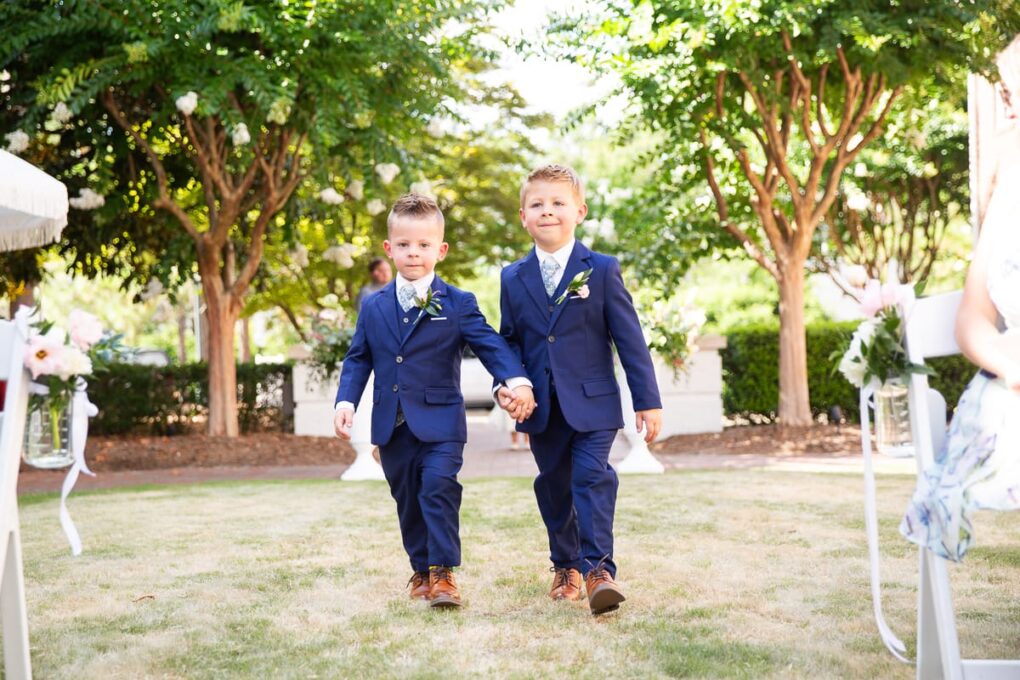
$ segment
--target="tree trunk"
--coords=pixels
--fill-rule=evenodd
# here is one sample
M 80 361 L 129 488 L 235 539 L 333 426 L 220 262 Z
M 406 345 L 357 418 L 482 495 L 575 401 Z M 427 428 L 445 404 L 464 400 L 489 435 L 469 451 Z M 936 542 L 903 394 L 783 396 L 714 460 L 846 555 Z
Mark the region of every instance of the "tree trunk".
M 208 435 L 238 437 L 236 365 L 234 352 L 235 326 L 239 310 L 232 305 L 229 295 L 215 289 L 215 283 L 209 286 L 203 276 L 203 285 L 206 301 L 206 326 L 208 330 L 208 394 L 209 408 Z
M 778 282 L 780 295 L 779 368 L 779 422 L 788 425 L 804 426 L 812 424 L 807 377 L 807 359 L 804 314 L 804 261 L 788 261 L 781 272 Z
M 250 317 L 243 317 L 240 321 L 240 350 L 242 363 L 252 363 L 253 359 L 250 325 L 251 327 L 251 318 Z

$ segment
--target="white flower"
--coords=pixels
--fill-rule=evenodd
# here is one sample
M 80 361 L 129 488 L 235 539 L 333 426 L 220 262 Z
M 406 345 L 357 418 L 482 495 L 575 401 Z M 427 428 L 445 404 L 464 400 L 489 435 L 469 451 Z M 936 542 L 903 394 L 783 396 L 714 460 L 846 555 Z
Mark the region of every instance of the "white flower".
M 843 356 L 839 365 L 839 370 L 851 384 L 858 388 L 862 387 L 866 370 L 862 354 L 862 346 L 868 344 L 875 332 L 877 322 L 871 318 L 862 322 L 854 332 L 848 349 Z
M 10 78 L 10 74 L 7 70 L 4 70 L 0 71 L 0 82 L 5 82 L 9 80 Z
M 319 194 L 319 199 L 327 204 L 336 205 L 342 204 L 345 200 L 344 196 L 331 187 L 321 190 Z
M 51 114 L 50 118 L 60 124 L 65 124 L 73 118 L 73 113 L 64 102 L 59 102 L 54 108 Z
M 242 122 L 238 124 L 233 128 L 231 137 L 232 139 L 232 143 L 236 146 L 242 146 L 248 144 L 251 140 L 251 136 L 246 124 Z
M 52 133 L 46 137 L 46 143 L 52 146 L 56 146 L 60 144 L 61 138 L 60 134 L 56 133 Z
M 351 254 L 352 248 L 347 244 L 329 247 L 323 254 L 323 259 L 334 263 L 344 269 L 350 269 L 355 265 Z
M 69 204 L 76 209 L 87 210 L 97 209 L 105 204 L 105 197 L 86 187 L 79 190 L 79 196 L 74 198 L 69 199 Z
M 71 340 L 79 349 L 86 350 L 101 339 L 103 330 L 101 323 L 97 317 L 80 309 L 74 309 L 69 315 L 68 319 Z
M 412 193 L 418 194 L 435 199 L 436 197 L 432 183 L 427 180 L 423 180 L 411 184 L 410 189 Z
M 57 373 L 61 379 L 66 380 L 76 375 L 89 375 L 92 371 L 92 363 L 90 359 L 81 349 L 74 347 L 68 347 L 61 355 L 57 370 Z
M 291 110 L 291 103 L 286 99 L 282 97 L 277 99 L 271 104 L 269 112 L 267 116 L 267 121 L 280 125 L 284 125 L 289 117 Z
M 333 308 L 340 304 L 339 297 L 334 293 L 330 293 L 322 297 L 317 300 L 317 303 L 325 307 Z
M 868 169 L 866 164 L 862 162 L 855 163 L 853 175 L 857 177 L 866 177 L 868 174 Z
M 385 203 L 379 199 L 373 199 L 367 203 L 366 208 L 367 212 L 372 216 L 375 216 L 385 211 L 386 207 Z
M 198 99 L 198 95 L 193 91 L 188 91 L 187 93 L 178 97 L 175 102 L 177 110 L 186 116 L 190 116 L 194 112 L 197 107 Z
M 440 138 L 443 134 L 443 129 L 442 124 L 439 118 L 435 117 L 431 119 L 426 127 L 426 133 L 435 138 Z
M 347 185 L 346 192 L 352 199 L 357 201 L 362 199 L 364 196 L 364 182 L 360 180 L 354 180 Z
M 390 184 L 400 171 L 400 167 L 393 163 L 386 163 L 384 164 L 378 164 L 375 166 L 375 170 L 383 184 Z
M 7 140 L 7 151 L 14 154 L 18 154 L 27 149 L 30 141 L 30 138 L 28 134 L 21 130 L 16 130 L 4 136 Z
M 318 318 L 323 321 L 328 322 L 334 322 L 338 321 L 340 314 L 334 309 L 323 309 L 318 312 Z
M 577 290 L 577 296 L 582 299 L 586 299 L 590 296 L 590 291 L 588 285 L 586 284 L 582 286 Z
M 309 266 L 308 250 L 303 244 L 299 243 L 290 254 L 290 256 L 296 266 L 303 268 Z
M 843 269 L 843 277 L 850 286 L 856 288 L 863 288 L 867 282 L 868 278 L 867 272 L 864 266 L 857 264 L 852 265 L 846 265 Z
M 859 192 L 855 192 L 848 195 L 846 203 L 848 208 L 856 212 L 861 212 L 867 210 L 870 204 L 869 200 L 865 194 Z

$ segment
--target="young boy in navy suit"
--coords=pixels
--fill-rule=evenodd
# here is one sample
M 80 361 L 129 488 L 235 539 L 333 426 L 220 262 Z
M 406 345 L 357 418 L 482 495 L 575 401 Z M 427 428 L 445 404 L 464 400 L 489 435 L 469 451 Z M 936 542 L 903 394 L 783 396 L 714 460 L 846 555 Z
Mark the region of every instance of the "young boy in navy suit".
M 548 532 L 554 579 L 550 595 L 554 599 L 580 600 L 582 574 L 591 611 L 596 615 L 616 609 L 625 598 L 615 581 L 616 565 L 613 559 L 613 525 L 618 479 L 608 460 L 612 443 L 623 424 L 620 391 L 614 373 L 613 344 L 617 350 L 633 397 L 638 429 L 650 443 L 661 431 L 661 403 L 651 358 L 616 258 L 592 251 L 574 238 L 574 231 L 587 214 L 582 181 L 573 169 L 560 165 L 548 165 L 531 172 L 520 192 L 520 218 L 536 244 L 528 255 L 503 269 L 501 277 L 501 334 L 521 357 L 533 386 L 537 407 L 529 420 L 518 420 L 517 430 L 531 435 L 531 448 L 539 469 L 534 486 L 540 512 Z M 500 405 L 519 416 L 509 388 L 499 387 Z
M 395 203 L 388 217 L 388 237 L 383 248 L 399 271 L 395 280 L 364 301 L 350 349 L 344 359 L 336 398 L 335 429 L 339 437 L 349 439 L 355 410 L 371 372 L 375 372 L 371 435 L 372 442 L 380 447 L 380 461 L 397 507 L 402 540 L 414 573 L 409 582 L 412 598 L 429 599 L 432 607 L 460 607 L 461 597 L 452 569 L 460 565 L 459 512 L 462 488 L 457 479 L 466 437 L 465 405 L 460 388 L 460 368 L 463 349 L 468 344 L 497 381 L 507 381 L 515 396 L 514 409 L 523 418 L 535 408 L 533 394 L 519 359 L 485 320 L 473 295 L 444 283 L 434 272 L 435 264 L 446 256 L 448 244 L 443 242 L 444 218 L 434 199 L 409 193 Z

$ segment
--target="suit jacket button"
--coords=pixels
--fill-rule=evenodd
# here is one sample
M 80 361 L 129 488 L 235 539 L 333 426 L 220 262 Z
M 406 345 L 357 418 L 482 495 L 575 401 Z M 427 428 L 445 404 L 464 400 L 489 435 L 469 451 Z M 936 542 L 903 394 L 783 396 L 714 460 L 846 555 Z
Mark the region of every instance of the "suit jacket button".
M 551 313 L 553 312 L 555 308 L 553 305 L 549 305 L 548 307 L 548 311 Z
M 549 335 L 548 338 L 548 342 L 551 343 L 555 342 L 555 336 L 553 335 Z
M 396 392 L 399 390 L 399 386 L 396 384 L 394 384 L 392 388 L 393 393 L 394 392 Z
M 403 357 L 399 355 L 397 356 L 396 357 L 396 363 L 401 364 L 403 361 Z
M 403 318 L 403 323 L 409 323 L 409 319 L 406 317 Z

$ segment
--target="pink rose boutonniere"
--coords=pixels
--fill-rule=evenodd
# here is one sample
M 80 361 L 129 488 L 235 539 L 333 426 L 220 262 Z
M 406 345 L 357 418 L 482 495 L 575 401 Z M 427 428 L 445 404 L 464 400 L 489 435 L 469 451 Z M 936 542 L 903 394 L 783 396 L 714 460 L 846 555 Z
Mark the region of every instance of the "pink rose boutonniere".
M 589 269 L 579 273 L 569 282 L 565 291 L 556 301 L 557 305 L 565 301 L 571 293 L 582 299 L 586 299 L 591 293 L 587 284 L 594 269 Z

